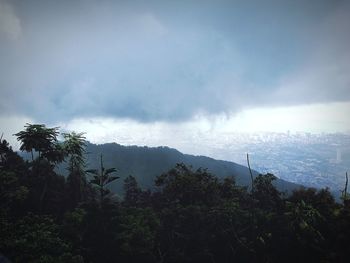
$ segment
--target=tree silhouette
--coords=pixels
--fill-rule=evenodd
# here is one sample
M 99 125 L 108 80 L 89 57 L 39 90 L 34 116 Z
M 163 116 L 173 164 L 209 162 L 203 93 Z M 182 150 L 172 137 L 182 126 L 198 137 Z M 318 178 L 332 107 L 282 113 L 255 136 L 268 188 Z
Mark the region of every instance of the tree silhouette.
M 57 152 L 59 149 L 58 144 L 57 146 L 58 127 L 48 128 L 43 124 L 30 124 L 28 123 L 24 126 L 25 130 L 19 132 L 13 135 L 17 136 L 17 140 L 21 142 L 20 150 L 23 151 L 31 152 L 32 160 L 33 162 L 34 160 L 33 150 L 34 151 L 38 152 L 38 158 L 46 157 L 50 161 L 54 161 L 54 163 L 57 159 Z M 56 154 L 52 154 L 54 151 Z M 62 160 L 63 158 L 58 159 Z
M 116 168 L 113 168 L 105 169 L 103 165 L 103 158 L 101 153 L 100 158 L 100 170 L 94 169 L 87 170 L 86 172 L 89 173 L 93 174 L 93 178 L 94 179 L 90 180 L 90 183 L 98 187 L 100 194 L 100 203 L 102 204 L 105 195 L 109 194 L 109 190 L 104 188 L 108 185 L 108 184 L 117 179 L 121 177 L 115 176 L 111 176 L 112 173 L 116 172 Z
M 85 166 L 84 152 L 85 154 L 86 141 L 83 133 L 77 133 L 73 132 L 71 133 L 63 133 L 64 140 L 63 146 L 65 153 L 69 158 L 68 163 L 68 168 L 69 174 L 67 178 L 69 200 L 74 206 L 84 199 L 85 199 L 86 187 L 86 180 L 84 168 Z
M 23 151 L 31 152 L 32 160 L 32 173 L 42 184 L 42 190 L 39 196 L 39 210 L 42 211 L 43 209 L 44 200 L 49 190 L 51 179 L 54 178 L 54 167 L 57 163 L 61 163 L 64 159 L 64 151 L 61 144 L 60 145 L 57 138 L 59 134 L 58 127 L 48 128 L 43 124 L 30 124 L 28 123 L 24 126 L 25 130 L 19 132 L 14 135 L 17 136 L 17 140 L 21 142 L 20 150 Z M 33 151 L 37 152 L 38 156 L 35 161 L 34 158 Z

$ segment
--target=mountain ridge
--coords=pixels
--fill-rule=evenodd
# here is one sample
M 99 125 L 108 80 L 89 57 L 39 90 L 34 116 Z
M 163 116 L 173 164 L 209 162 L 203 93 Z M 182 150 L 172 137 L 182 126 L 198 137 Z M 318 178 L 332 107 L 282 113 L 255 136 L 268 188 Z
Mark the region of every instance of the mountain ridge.
M 111 184 L 111 191 L 121 193 L 123 184 L 120 181 L 130 175 L 134 176 L 137 180 L 142 188 L 153 188 L 154 179 L 158 176 L 172 168 L 178 163 L 183 163 L 196 169 L 201 168 L 206 169 L 211 173 L 215 175 L 219 178 L 234 177 L 238 185 L 243 186 L 250 186 L 251 182 L 249 170 L 247 167 L 233 162 L 223 160 L 219 160 L 202 155 L 197 155 L 185 154 L 174 148 L 166 146 L 161 146 L 153 147 L 132 145 L 127 146 L 116 143 L 95 144 L 88 142 L 86 148 L 87 154 L 86 156 L 87 168 L 99 168 L 99 154 L 103 155 L 104 166 L 107 168 L 116 167 L 118 172 L 117 175 L 122 178 Z M 277 178 L 274 183 L 279 191 L 288 193 L 303 186 L 290 182 Z M 252 169 L 253 176 L 255 177 L 260 173 Z

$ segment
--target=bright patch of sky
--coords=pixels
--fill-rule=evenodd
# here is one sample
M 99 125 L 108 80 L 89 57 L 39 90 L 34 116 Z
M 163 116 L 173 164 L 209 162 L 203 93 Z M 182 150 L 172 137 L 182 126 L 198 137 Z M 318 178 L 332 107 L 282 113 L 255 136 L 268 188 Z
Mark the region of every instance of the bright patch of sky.
M 260 108 L 245 110 L 231 116 L 223 115 L 198 115 L 187 121 L 174 123 L 164 122 L 141 123 L 131 119 L 93 118 L 89 119 L 83 118 L 74 119 L 68 122 L 52 123 L 51 126 L 59 126 L 62 131 L 68 132 L 72 131 L 81 132 L 85 132 L 86 138 L 91 142 L 99 144 L 110 142 L 115 142 L 125 145 L 138 145 L 157 146 L 164 145 L 176 148 L 185 152 L 194 154 L 205 153 L 207 140 L 212 141 L 209 143 L 222 143 L 221 139 L 241 133 L 249 133 L 272 132 L 285 133 L 290 132 L 333 133 L 335 132 L 350 133 L 350 119 L 347 118 L 350 111 L 350 103 L 331 103 L 325 104 L 272 108 Z M 19 146 L 15 138 L 11 135 L 23 129 L 23 123 L 36 121 L 28 118 L 9 117 L 0 117 L 0 122 L 9 124 L 3 128 L 4 138 L 7 138 L 16 150 Z M 196 142 L 196 146 L 191 144 Z M 195 152 L 192 147 L 196 147 Z M 210 155 L 210 151 L 206 154 Z

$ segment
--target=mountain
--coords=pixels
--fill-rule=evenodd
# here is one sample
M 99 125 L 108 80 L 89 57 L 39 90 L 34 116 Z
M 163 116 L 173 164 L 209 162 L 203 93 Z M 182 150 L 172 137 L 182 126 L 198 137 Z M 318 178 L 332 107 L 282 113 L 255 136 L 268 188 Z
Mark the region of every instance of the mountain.
M 89 143 L 87 145 L 87 168 L 91 169 L 100 167 L 100 154 L 103 154 L 104 168 L 109 168 L 113 167 L 117 168 L 118 174 L 121 178 L 110 185 L 113 192 L 122 193 L 123 179 L 130 175 L 134 176 L 142 188 L 153 188 L 154 179 L 158 176 L 172 168 L 178 163 L 183 163 L 191 166 L 195 169 L 200 168 L 207 168 L 209 172 L 221 178 L 233 176 L 238 185 L 246 186 L 250 186 L 250 177 L 249 168 L 232 162 L 219 160 L 203 156 L 197 156 L 184 154 L 175 149 L 167 147 L 153 147 L 125 146 L 115 143 L 110 143 L 97 145 Z M 275 182 L 276 187 L 281 191 L 285 192 L 289 192 L 302 186 L 278 178 Z M 64 167 L 60 167 L 59 170 L 61 173 L 65 173 Z M 257 176 L 259 172 L 253 171 L 253 177 Z

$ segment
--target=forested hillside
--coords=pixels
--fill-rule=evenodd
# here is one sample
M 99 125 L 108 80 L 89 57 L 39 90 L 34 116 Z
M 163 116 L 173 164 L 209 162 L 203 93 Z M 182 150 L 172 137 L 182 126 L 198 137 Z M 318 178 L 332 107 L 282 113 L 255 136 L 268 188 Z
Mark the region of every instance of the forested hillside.
M 59 128 L 48 128 L 44 125 L 28 125 L 16 135 L 21 143 L 21 150 L 29 153 L 31 157 L 26 161 L 11 149 L 7 141 L 1 138 L 0 145 L 0 253 L 11 262 L 347 262 L 350 245 L 350 205 L 345 185 L 341 203 L 336 203 L 327 189 L 318 190 L 303 188 L 294 190 L 289 196 L 283 195 L 272 183 L 277 179 L 271 174 L 260 174 L 255 177 L 249 188 L 238 185 L 233 177 L 218 176 L 203 168 L 191 168 L 181 162 L 156 176 L 151 189 L 141 188 L 136 177 L 126 176 L 109 164 L 113 160 L 128 160 L 117 154 L 110 159 L 103 151 L 94 163 L 85 161 L 86 143 L 83 134 L 72 133 L 63 134 L 64 142 L 58 142 Z M 166 159 L 150 154 L 148 162 L 135 159 L 135 163 L 154 165 L 158 162 L 166 163 Z M 124 198 L 118 198 L 107 189 L 110 184 L 120 185 L 124 190 Z M 67 178 L 57 173 L 57 166 L 65 161 L 67 165 Z M 182 155 L 177 151 L 165 148 L 151 149 L 141 149 L 136 150 L 169 151 L 176 155 Z M 116 149 L 116 145 L 111 144 L 106 146 Z
M 102 153 L 106 166 L 111 167 L 116 167 L 120 176 L 124 178 L 129 175 L 134 176 L 137 180 L 142 188 L 153 188 L 155 178 L 159 175 L 174 167 L 178 163 L 183 163 L 195 169 L 202 168 L 206 168 L 211 173 L 220 178 L 233 177 L 238 185 L 243 186 L 249 186 L 251 183 L 250 174 L 248 168 L 232 162 L 217 160 L 203 156 L 195 156 L 182 153 L 174 149 L 167 147 L 153 147 L 123 146 L 115 143 L 111 143 L 98 145 L 87 143 L 86 152 L 86 157 L 87 165 L 91 167 L 97 167 L 99 162 L 99 157 Z M 301 186 L 277 178 L 274 183 L 280 192 L 289 192 Z M 118 193 L 122 193 L 122 185 L 115 181 L 111 186 L 112 191 Z M 253 170 L 253 176 L 256 177 L 259 173 Z M 59 171 L 66 174 L 63 166 Z

